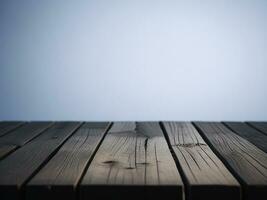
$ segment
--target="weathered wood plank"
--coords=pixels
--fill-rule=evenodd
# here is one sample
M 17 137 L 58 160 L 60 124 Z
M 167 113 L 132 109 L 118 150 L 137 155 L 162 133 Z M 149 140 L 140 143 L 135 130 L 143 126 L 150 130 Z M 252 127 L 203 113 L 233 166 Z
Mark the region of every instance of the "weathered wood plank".
M 248 124 L 249 124 L 253 127 L 260 131 L 266 135 L 267 135 L 267 122 L 248 122 Z
M 0 159 L 1 159 L 11 152 L 17 148 L 22 146 L 40 134 L 46 129 L 50 127 L 53 124 L 50 122 L 32 122 L 26 124 L 19 128 L 7 134 L 0 137 Z
M 15 145 L 4 145 L 0 146 L 0 160 L 5 158 L 5 156 L 6 156 L 15 150 L 16 150 L 17 146 Z
M 98 122 L 86 123 L 72 136 L 68 140 L 59 150 L 55 155 L 33 178 L 26 186 L 26 200 L 33 200 L 62 199 L 67 200 L 76 198 L 76 187 L 82 175 L 82 174 L 100 142 L 102 140 L 105 133 L 110 125 L 110 123 Z
M 262 150 L 266 153 L 267 153 L 267 136 L 257 130 L 246 124 L 241 122 L 225 122 L 224 124 L 233 131 L 240 136 L 244 138 Z
M 19 127 L 23 124 L 25 123 L 23 122 L 0 122 L 0 136 L 2 136 L 15 129 Z
M 20 192 L 24 183 L 30 179 L 39 169 L 53 154 L 60 146 L 81 124 L 77 122 L 63 122 L 61 123 L 57 123 L 47 130 L 41 135 L 14 152 L 0 162 L 0 188 L 1 200 L 12 199 L 19 199 L 21 193 Z
M 112 127 L 105 138 L 88 169 L 79 187 L 81 199 L 141 199 L 160 199 L 168 197 L 168 199 L 182 199 L 183 195 L 183 187 L 181 178 L 174 162 L 163 134 L 158 123 L 154 122 L 116 122 Z
M 236 175 L 243 185 L 244 192 L 243 195 L 247 200 L 251 200 L 255 199 L 260 200 L 265 200 L 267 195 L 267 154 L 265 153 L 254 145 L 231 131 L 222 124 L 218 122 L 217 123 L 201 122 L 194 123 L 195 124 L 205 139 L 209 142 L 213 149 L 221 158 L 233 173 Z
M 178 161 L 181 168 L 186 177 L 188 190 L 187 193 L 188 199 L 195 200 L 203 199 L 208 200 L 215 200 L 213 199 L 222 200 L 239 200 L 241 197 L 241 191 L 239 183 L 237 181 L 227 169 L 202 138 L 192 124 L 188 122 L 163 122 L 163 126 L 166 132 L 172 148 Z

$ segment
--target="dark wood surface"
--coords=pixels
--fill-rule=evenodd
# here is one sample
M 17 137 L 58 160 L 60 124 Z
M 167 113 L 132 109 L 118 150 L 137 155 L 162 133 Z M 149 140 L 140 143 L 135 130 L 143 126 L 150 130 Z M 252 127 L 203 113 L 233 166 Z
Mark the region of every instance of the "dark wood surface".
M 237 134 L 252 143 L 256 146 L 262 150 L 267 153 L 267 135 L 265 135 L 261 132 L 252 127 L 245 123 L 237 122 L 225 122 L 225 125 Z
M 238 135 L 233 132 L 221 123 L 217 122 L 209 123 L 211 122 L 196 122 L 195 124 L 204 137 L 210 144 L 214 150 L 242 183 L 244 192 L 243 195 L 249 200 L 257 199 L 258 200 L 265 200 L 267 195 L 267 157 L 266 153 L 261 150 L 254 145 Z
M 0 139 L 0 159 L 1 159 L 9 153 L 13 151 L 15 149 L 22 146 L 40 134 L 45 130 L 51 126 L 53 124 L 50 122 L 30 122 L 32 123 L 27 123 L 12 131 L 7 134 L 2 136 Z
M 266 135 L 267 135 L 267 122 L 248 122 L 248 124 L 260 131 Z
M 25 123 L 23 122 L 0 122 L 0 136 L 2 136 L 13 130 L 17 128 L 23 124 Z
M 188 194 L 189 198 L 195 200 L 199 199 L 212 200 L 216 199 L 219 200 L 224 200 L 226 199 L 231 200 L 240 199 L 240 186 L 236 179 L 231 174 L 220 160 L 213 152 L 194 127 L 191 123 L 187 122 L 164 122 L 163 124 L 170 142 L 171 147 L 174 152 L 182 171 L 186 177 L 188 190 Z
M 40 200 L 44 199 L 45 200 L 55 198 L 59 199 L 63 197 L 66 199 L 75 199 L 76 195 L 75 193 L 77 184 L 81 178 L 82 174 L 100 142 L 108 128 L 110 124 L 108 123 L 102 123 L 86 123 L 72 136 L 68 140 L 59 150 L 55 155 L 26 186 L 26 199 L 33 200 L 39 199 Z
M 114 199 L 118 200 L 123 199 L 133 200 L 140 199 L 146 200 L 169 199 L 202 200 L 216 199 L 265 200 L 267 195 L 267 160 L 266 123 L 251 122 L 247 123 L 235 122 L 216 123 L 206 122 L 191 123 L 187 122 L 117 122 L 113 123 L 99 122 L 0 122 L 0 200 L 13 199 L 21 200 L 44 199 L 68 199 L 75 200 Z
M 0 163 L 0 191 L 2 200 L 9 199 L 16 199 L 20 198 L 20 191 L 21 187 L 27 180 L 33 176 L 36 171 L 40 168 L 66 139 L 79 127 L 80 123 L 72 122 L 63 122 L 61 123 L 57 123 L 50 128 L 45 132 L 35 139 L 30 142 L 26 145 L 20 148 L 4 159 Z
M 83 178 L 80 188 L 80 193 L 81 199 L 88 199 L 93 196 L 97 199 L 106 199 L 110 197 L 114 199 L 144 199 L 148 198 L 152 199 L 161 199 L 167 195 L 169 199 L 182 199 L 182 182 L 173 159 L 169 150 L 162 131 L 158 123 L 156 122 L 137 123 L 133 122 L 116 122 L 108 133 Z M 103 185 L 107 190 L 107 192 L 100 192 Z

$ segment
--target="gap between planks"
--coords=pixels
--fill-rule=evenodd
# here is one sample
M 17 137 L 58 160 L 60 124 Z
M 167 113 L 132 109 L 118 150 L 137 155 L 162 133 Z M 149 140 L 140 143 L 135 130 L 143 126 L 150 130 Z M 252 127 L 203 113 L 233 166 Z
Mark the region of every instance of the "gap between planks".
M 39 200 L 53 199 L 61 198 L 68 199 L 79 199 L 76 189 L 89 165 L 93 158 L 96 152 L 103 140 L 107 132 L 110 128 L 112 123 L 104 122 L 87 122 L 82 125 L 64 144 L 50 160 L 29 182 L 26 186 L 26 199 L 28 200 L 41 199 Z
M 169 142 L 169 146 L 177 163 L 180 173 L 183 174 L 184 179 L 184 183 L 186 183 L 186 193 L 187 199 L 194 200 L 202 199 L 211 200 L 215 199 L 222 200 L 226 199 L 233 200 L 241 199 L 241 189 L 239 184 L 217 156 L 213 152 L 202 138 L 198 132 L 190 122 L 161 122 L 162 128 L 165 133 L 166 140 Z
M 265 200 L 267 193 L 267 159 L 266 153 L 261 150 L 247 140 L 241 137 L 233 132 L 221 123 L 217 122 L 194 122 L 195 127 L 197 128 L 205 140 L 210 146 L 216 154 L 224 163 L 232 173 L 238 180 L 242 185 L 242 196 L 247 200 L 251 200 L 255 199 L 260 200 Z

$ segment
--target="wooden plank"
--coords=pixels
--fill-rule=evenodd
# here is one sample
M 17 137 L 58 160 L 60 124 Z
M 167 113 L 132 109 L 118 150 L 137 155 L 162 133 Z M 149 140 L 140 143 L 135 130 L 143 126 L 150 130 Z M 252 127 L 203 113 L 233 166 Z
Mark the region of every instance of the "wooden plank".
M 224 124 L 233 131 L 240 136 L 244 138 L 262 150 L 266 153 L 267 153 L 267 136 L 255 129 L 248 125 L 244 123 L 238 122 L 225 122 Z
M 40 134 L 45 130 L 51 126 L 53 124 L 50 122 L 30 122 L 32 123 L 28 123 L 21 127 L 1 137 L 0 138 L 0 159 L 1 159 L 11 152 L 15 150 L 17 148 L 22 146 Z
M 84 176 L 79 188 L 81 199 L 118 199 L 152 199 L 154 200 L 168 197 L 168 199 L 182 199 L 183 195 L 183 185 L 180 176 L 170 152 L 163 134 L 158 123 L 154 122 L 115 122 L 105 138 Z
M 267 135 L 267 122 L 248 122 L 248 124 L 260 131 L 266 135 Z
M 241 191 L 240 186 L 236 179 L 231 174 L 220 160 L 213 152 L 199 134 L 192 124 L 188 122 L 163 122 L 163 126 L 167 134 L 171 147 L 174 152 L 178 162 L 185 176 L 187 181 L 188 191 L 187 195 L 188 199 L 195 200 L 203 199 L 208 200 L 226 200 L 224 199 L 232 200 L 236 200 L 241 198 Z
M 36 175 L 26 186 L 26 199 L 33 200 L 40 199 L 38 200 L 57 199 L 64 199 L 64 200 L 76 198 L 76 187 L 87 165 L 90 160 L 108 128 L 111 125 L 107 122 L 105 123 L 103 122 L 86 123 L 61 147 L 57 153 Z
M 1 146 L 0 147 L 0 160 L 5 158 L 6 156 L 18 148 L 17 147 L 16 145 L 3 145 Z
M 222 124 L 218 122 L 214 123 L 204 122 L 197 122 L 195 124 L 204 137 L 213 148 L 213 149 L 221 158 L 225 163 L 242 183 L 244 192 L 243 195 L 247 200 L 265 200 L 267 195 L 267 154 L 265 153 L 254 145 L 231 131 Z
M 23 124 L 25 123 L 23 122 L 0 122 L 0 136 L 2 136 L 15 129 L 19 127 Z
M 38 137 L 36 138 L 7 157 L 0 162 L 0 188 L 1 200 L 11 199 L 11 200 L 20 198 L 22 186 L 42 167 L 42 165 L 46 163 L 53 154 L 62 144 L 81 124 L 77 122 L 62 122 L 55 124 Z

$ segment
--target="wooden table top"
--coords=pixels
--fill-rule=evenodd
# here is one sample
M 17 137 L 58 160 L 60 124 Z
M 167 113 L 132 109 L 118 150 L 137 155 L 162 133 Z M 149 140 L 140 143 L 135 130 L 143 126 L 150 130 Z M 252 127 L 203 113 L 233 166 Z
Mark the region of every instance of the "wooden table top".
M 161 199 L 190 200 L 266 200 L 267 196 L 267 122 L 178 122 L 174 121 L 154 122 L 54 122 L 0 122 L 0 200 L 46 200 L 50 199 L 93 200 L 111 199 L 122 200 L 126 199 L 135 200 Z

